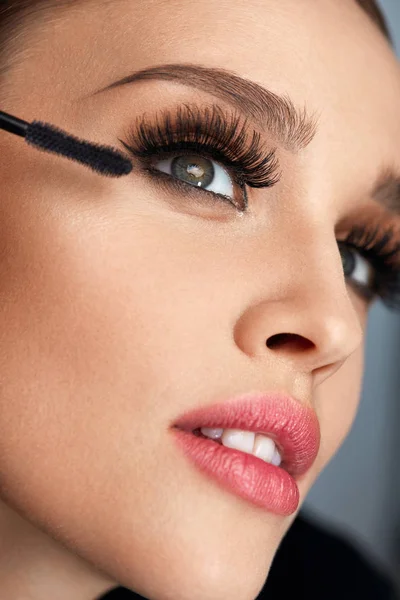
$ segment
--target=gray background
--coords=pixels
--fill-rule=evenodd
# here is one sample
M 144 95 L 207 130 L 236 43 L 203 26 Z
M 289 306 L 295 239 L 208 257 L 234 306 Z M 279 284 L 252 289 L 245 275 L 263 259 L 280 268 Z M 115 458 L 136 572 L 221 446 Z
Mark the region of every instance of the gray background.
M 365 371 L 360 409 L 351 432 L 341 448 L 320 476 L 309 494 L 304 506 L 304 513 L 352 540 L 377 565 L 391 574 L 397 580 L 400 590 L 400 316 L 391 313 L 378 302 L 371 310 L 367 332 Z M 400 57 L 400 0 L 379 0 L 385 14 L 396 45 L 397 53 Z

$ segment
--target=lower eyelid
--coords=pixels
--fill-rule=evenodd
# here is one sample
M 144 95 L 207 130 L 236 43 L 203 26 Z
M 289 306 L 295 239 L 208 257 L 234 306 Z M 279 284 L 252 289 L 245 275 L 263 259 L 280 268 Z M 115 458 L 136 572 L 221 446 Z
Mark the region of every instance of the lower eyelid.
M 147 171 L 158 176 L 160 172 L 168 177 L 177 180 L 176 189 L 185 191 L 188 187 L 192 188 L 189 192 L 193 192 L 193 188 L 203 195 L 200 199 L 204 199 L 204 193 L 207 193 L 211 201 L 223 200 L 241 212 L 246 212 L 248 204 L 248 199 L 246 189 L 246 183 L 241 172 L 231 166 L 227 166 L 223 161 L 217 159 L 206 153 L 184 149 L 179 151 L 166 151 L 150 157 L 145 161 Z M 235 202 L 235 198 L 203 188 L 198 188 L 171 175 L 154 167 L 152 161 L 158 162 L 163 160 L 169 160 L 175 157 L 189 154 L 188 155 L 202 156 L 215 163 L 226 172 L 233 186 L 241 189 L 241 204 L 245 206 L 242 208 Z
M 150 166 L 142 167 L 142 171 L 147 172 L 150 179 L 154 178 L 158 178 L 160 183 L 167 192 L 176 191 L 179 193 L 191 198 L 198 204 L 202 205 L 207 204 L 214 205 L 218 204 L 218 200 L 220 200 L 234 210 L 238 210 L 232 205 L 232 200 L 220 194 L 215 193 L 203 188 L 198 188 L 195 186 L 180 180 L 162 171 L 160 171 Z

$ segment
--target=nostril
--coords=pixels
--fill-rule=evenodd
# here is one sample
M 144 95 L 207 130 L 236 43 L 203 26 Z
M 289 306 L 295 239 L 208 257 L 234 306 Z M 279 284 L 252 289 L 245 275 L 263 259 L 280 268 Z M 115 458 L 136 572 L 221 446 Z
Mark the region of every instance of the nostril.
M 307 350 L 315 345 L 309 340 L 297 334 L 285 333 L 280 334 L 276 334 L 272 336 L 267 340 L 266 344 L 268 348 L 273 349 L 277 347 L 285 345 L 286 346 L 290 345 L 293 349 L 298 350 Z

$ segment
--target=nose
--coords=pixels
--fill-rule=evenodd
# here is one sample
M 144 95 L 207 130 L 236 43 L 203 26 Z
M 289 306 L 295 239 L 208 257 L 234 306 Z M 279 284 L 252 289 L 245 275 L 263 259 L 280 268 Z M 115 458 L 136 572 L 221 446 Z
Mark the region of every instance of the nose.
M 265 362 L 270 366 L 276 358 L 287 363 L 288 367 L 304 374 L 314 373 L 319 383 L 336 372 L 344 362 L 360 345 L 363 339 L 363 328 L 344 279 L 342 263 L 335 238 L 330 241 L 331 249 L 327 253 L 325 237 L 324 252 L 317 242 L 290 254 L 290 262 L 279 264 L 273 268 L 277 271 L 268 285 L 267 277 L 261 284 L 262 292 L 258 301 L 249 305 L 236 322 L 234 332 L 235 341 L 241 350 L 249 356 L 261 360 L 265 357 Z

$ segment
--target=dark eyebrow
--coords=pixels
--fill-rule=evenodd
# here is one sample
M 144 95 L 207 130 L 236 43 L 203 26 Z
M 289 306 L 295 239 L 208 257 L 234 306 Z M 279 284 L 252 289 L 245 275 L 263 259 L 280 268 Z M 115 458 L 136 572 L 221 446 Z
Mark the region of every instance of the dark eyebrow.
M 279 96 L 256 83 L 224 68 L 208 67 L 191 63 L 177 63 L 154 66 L 137 71 L 96 91 L 92 94 L 84 97 L 90 97 L 110 89 L 139 81 L 155 79 L 173 81 L 205 91 L 239 108 L 241 112 L 247 115 L 263 128 L 267 128 L 285 148 L 293 152 L 297 152 L 307 146 L 315 136 L 317 129 L 317 118 L 308 115 L 305 107 L 301 110 L 296 109 L 292 101 L 287 95 Z
M 380 204 L 390 212 L 397 216 L 400 216 L 400 176 L 390 167 L 386 167 L 381 172 L 377 180 L 372 193 L 372 197 Z

